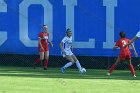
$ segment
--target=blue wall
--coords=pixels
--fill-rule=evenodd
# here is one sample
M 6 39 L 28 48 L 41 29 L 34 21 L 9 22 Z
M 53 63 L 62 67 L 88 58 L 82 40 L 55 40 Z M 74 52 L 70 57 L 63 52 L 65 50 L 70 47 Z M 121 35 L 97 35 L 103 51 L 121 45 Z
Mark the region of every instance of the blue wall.
M 139 13 L 140 5 L 140 0 L 1 0 L 0 3 L 0 53 L 25 54 L 38 54 L 37 43 L 38 35 L 42 30 L 42 25 L 45 24 L 49 25 L 50 39 L 54 44 L 53 48 L 50 47 L 50 55 L 60 55 L 60 51 L 59 44 L 61 40 L 65 35 L 65 28 L 70 27 L 73 31 L 74 44 L 75 48 L 74 52 L 76 55 L 95 56 L 117 56 L 120 50 L 114 51 L 111 50 L 117 40 L 119 39 L 119 35 L 118 35 L 120 31 L 124 31 L 127 33 L 127 37 L 131 39 L 136 34 L 139 29 L 140 19 L 140 11 Z M 137 51 L 139 52 L 140 41 L 136 41 L 135 44 Z

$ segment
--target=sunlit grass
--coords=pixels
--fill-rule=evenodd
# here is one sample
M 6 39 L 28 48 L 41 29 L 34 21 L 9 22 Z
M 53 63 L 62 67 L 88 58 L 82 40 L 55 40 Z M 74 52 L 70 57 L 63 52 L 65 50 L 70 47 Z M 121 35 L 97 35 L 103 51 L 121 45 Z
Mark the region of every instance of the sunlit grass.
M 138 93 L 140 90 L 140 71 L 136 71 L 136 73 L 137 77 L 135 78 L 132 77 L 130 71 L 124 70 L 115 70 L 111 76 L 106 76 L 107 70 L 105 70 L 87 69 L 87 73 L 83 74 L 81 74 L 76 70 L 78 69 L 67 69 L 65 74 L 62 74 L 60 70 L 60 68 L 50 68 L 47 70 L 45 70 L 38 68 L 34 70 L 33 68 L 17 67 L 1 67 L 0 70 L 0 93 Z

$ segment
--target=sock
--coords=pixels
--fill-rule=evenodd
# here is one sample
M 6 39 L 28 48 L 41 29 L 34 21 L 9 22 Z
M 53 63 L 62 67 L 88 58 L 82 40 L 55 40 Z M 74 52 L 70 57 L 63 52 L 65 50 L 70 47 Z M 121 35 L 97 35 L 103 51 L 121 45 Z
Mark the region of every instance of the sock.
M 82 67 L 81 66 L 79 61 L 77 59 L 76 64 L 77 67 L 80 71 Z
M 69 63 L 65 64 L 64 69 L 69 67 L 74 63 L 71 62 L 67 62 Z
M 36 64 L 42 61 L 40 59 L 39 57 L 35 62 L 34 64 Z
M 135 73 L 134 68 L 132 64 L 129 65 L 132 75 L 134 76 Z
M 109 70 L 109 73 L 113 73 L 111 72 L 116 68 L 116 64 L 113 64 Z
M 47 58 L 44 62 L 44 68 L 47 68 L 48 66 L 48 60 Z

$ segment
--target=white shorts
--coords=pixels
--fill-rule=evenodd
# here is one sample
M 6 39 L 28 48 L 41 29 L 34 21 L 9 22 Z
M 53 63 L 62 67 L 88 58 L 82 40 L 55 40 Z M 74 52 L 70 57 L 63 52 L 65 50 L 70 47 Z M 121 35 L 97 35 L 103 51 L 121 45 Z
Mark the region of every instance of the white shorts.
M 70 50 L 64 50 L 64 54 L 63 52 L 61 52 L 63 57 L 67 56 L 65 55 L 71 55 L 69 56 L 73 55 L 72 51 Z

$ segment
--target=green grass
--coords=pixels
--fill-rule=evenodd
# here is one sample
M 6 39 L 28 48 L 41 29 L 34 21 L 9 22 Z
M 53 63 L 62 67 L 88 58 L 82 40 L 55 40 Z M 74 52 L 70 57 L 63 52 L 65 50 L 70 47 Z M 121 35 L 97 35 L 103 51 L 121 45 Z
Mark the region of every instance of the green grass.
M 49 68 L 49 69 L 45 71 L 42 69 L 36 69 L 20 67 L 0 67 L 0 93 L 139 93 L 140 89 L 140 71 L 136 71 L 136 73 L 137 77 L 135 78 L 132 77 L 130 71 L 118 70 L 114 71 L 112 75 L 110 76 L 106 76 L 107 70 L 103 70 L 87 69 L 87 73 L 85 74 L 79 74 L 79 72 L 75 69 L 67 69 L 65 74 L 61 74 L 60 69 L 58 68 Z

